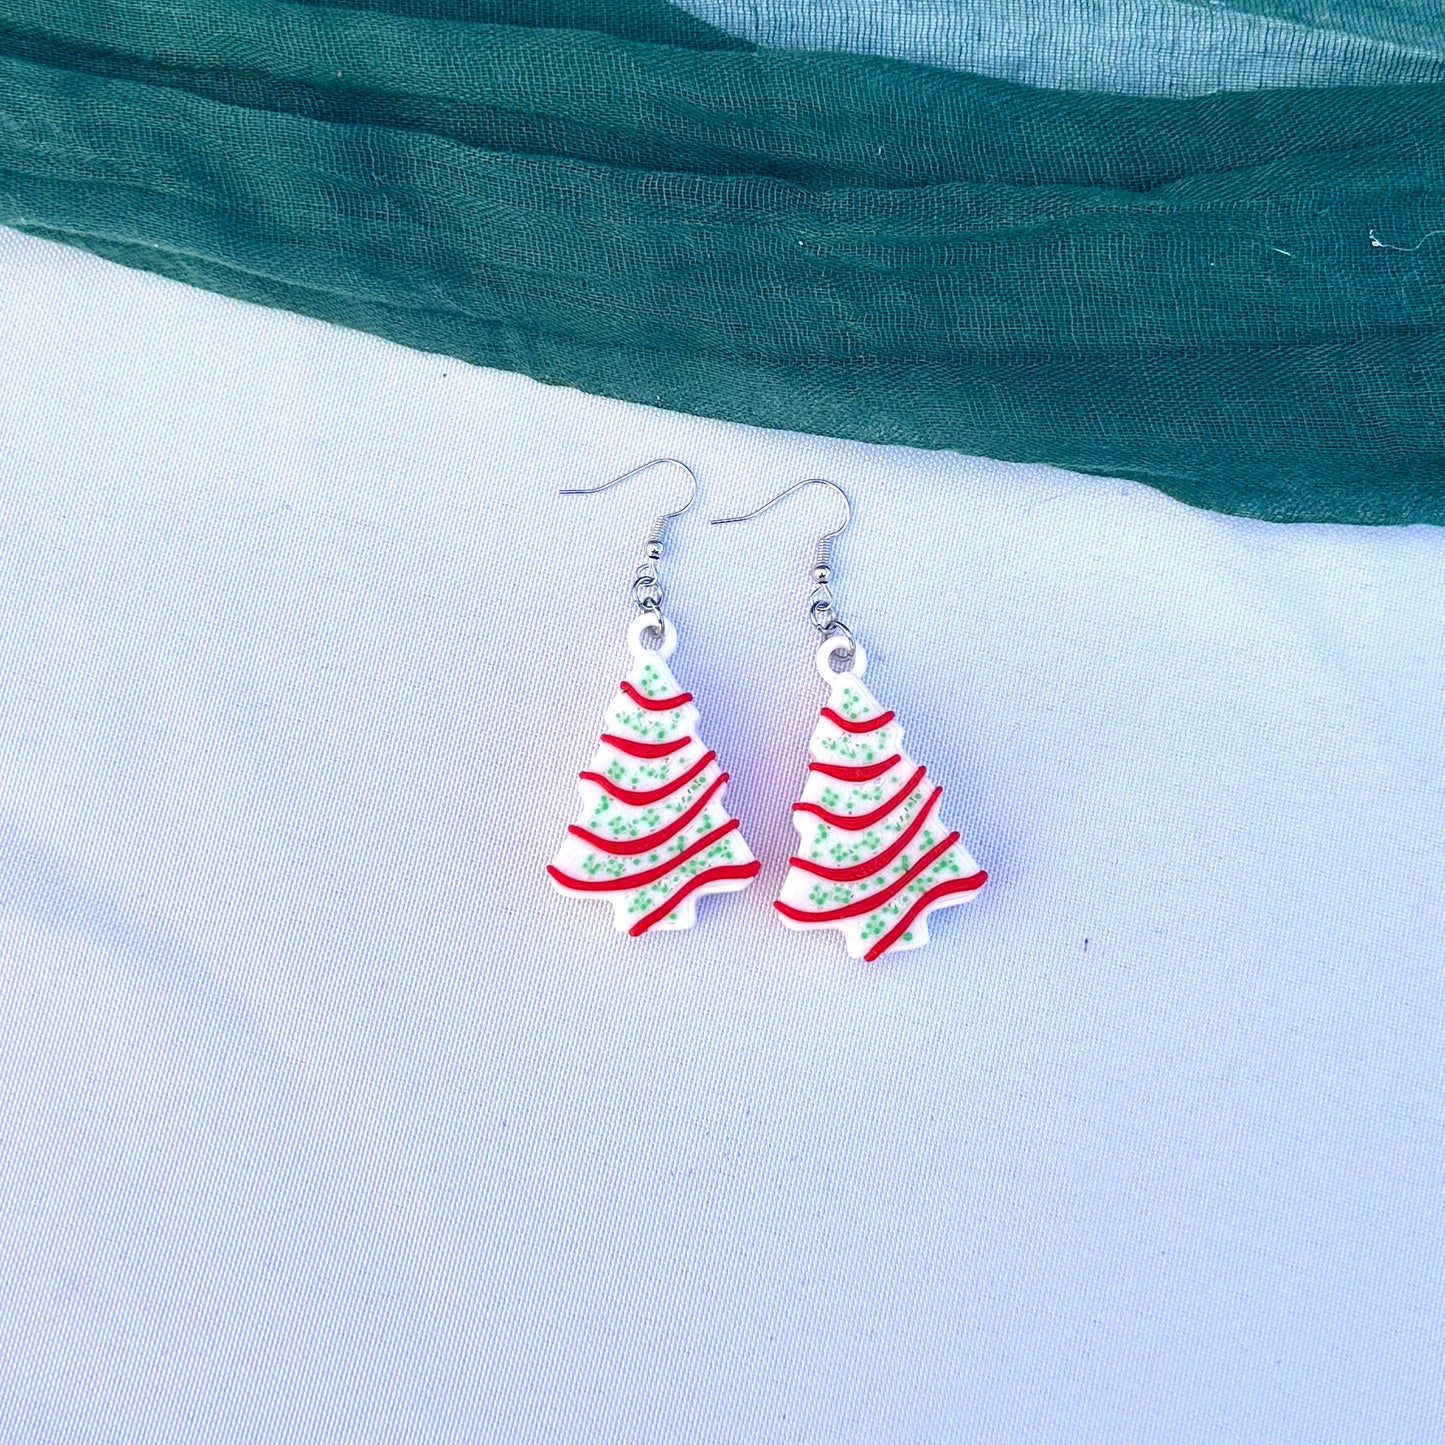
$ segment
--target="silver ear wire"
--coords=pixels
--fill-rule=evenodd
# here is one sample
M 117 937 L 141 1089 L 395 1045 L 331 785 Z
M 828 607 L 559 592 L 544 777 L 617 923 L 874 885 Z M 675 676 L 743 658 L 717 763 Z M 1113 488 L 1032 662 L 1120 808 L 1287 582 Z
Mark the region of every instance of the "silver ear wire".
M 667 465 L 679 468 L 688 478 L 691 487 L 688 498 L 682 507 L 661 514 L 654 521 L 643 544 L 643 556 L 635 571 L 633 586 L 634 599 L 642 613 L 660 614 L 663 595 L 658 579 L 656 565 L 663 555 L 663 539 L 667 524 L 687 511 L 695 501 L 698 484 L 696 475 L 690 467 L 676 458 L 665 457 L 653 459 L 594 487 L 559 489 L 559 495 L 584 495 L 602 492 L 629 480 L 656 466 Z
M 848 644 L 846 656 L 850 658 L 856 646 L 851 631 L 838 614 L 834 606 L 830 586 L 832 575 L 832 549 L 834 540 L 844 531 L 851 521 L 851 502 L 846 493 L 837 483 L 825 478 L 810 478 L 793 484 L 752 510 L 743 514 L 709 519 L 712 525 L 723 525 L 748 521 L 758 516 L 800 489 L 813 485 L 825 486 L 833 491 L 842 499 L 845 511 L 842 523 L 820 536 L 814 546 L 811 574 L 813 585 L 808 598 L 808 616 L 812 624 L 824 638 L 842 637 Z

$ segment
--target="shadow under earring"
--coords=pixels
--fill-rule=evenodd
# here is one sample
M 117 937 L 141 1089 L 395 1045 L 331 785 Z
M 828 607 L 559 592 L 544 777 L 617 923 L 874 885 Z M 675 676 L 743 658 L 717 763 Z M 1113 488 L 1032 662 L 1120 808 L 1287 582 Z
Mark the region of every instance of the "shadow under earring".
M 716 525 L 750 520 L 802 487 L 822 484 L 839 494 L 846 508 L 843 523 L 819 539 L 815 552 L 807 616 L 823 638 L 815 663 L 830 692 L 810 739 L 807 781 L 791 812 L 801 841 L 774 905 L 786 926 L 797 930 L 836 928 L 842 932 L 849 955 L 872 962 L 888 952 L 920 947 L 929 941 L 927 921 L 930 912 L 975 898 L 987 878 L 961 843 L 959 833 L 943 824 L 938 813 L 942 791 L 905 752 L 895 712 L 883 708 L 862 681 L 867 655 L 835 610 L 830 589 L 832 543 L 852 518 L 847 495 L 833 482 L 818 478 L 799 482 L 745 515 L 712 519 Z
M 656 575 L 666 524 L 692 506 L 697 478 L 688 466 L 668 457 L 650 462 L 598 487 L 562 489 L 565 496 L 603 491 L 658 464 L 681 467 L 693 487 L 685 506 L 658 518 L 647 538 L 632 588 L 640 612 L 627 631 L 631 668 L 608 707 L 598 749 L 578 779 L 582 810 L 548 871 L 555 888 L 568 896 L 605 899 L 613 905 L 615 928 L 633 935 L 692 927 L 699 896 L 744 889 L 761 868 L 722 803 L 728 777 L 696 732 L 699 713 L 690 693 L 682 690 L 667 664 L 678 641 L 674 624 L 661 613 L 663 594 Z

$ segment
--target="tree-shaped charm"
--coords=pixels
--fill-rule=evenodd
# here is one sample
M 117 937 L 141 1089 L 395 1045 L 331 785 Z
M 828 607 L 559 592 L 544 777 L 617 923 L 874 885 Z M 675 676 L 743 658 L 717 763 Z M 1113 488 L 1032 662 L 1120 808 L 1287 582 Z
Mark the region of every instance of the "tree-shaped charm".
M 728 775 L 695 732 L 698 714 L 690 693 L 681 690 L 666 662 L 677 639 L 670 623 L 639 616 L 628 634 L 633 666 L 607 710 L 600 746 L 578 780 L 583 809 L 548 871 L 557 889 L 567 895 L 611 901 L 616 927 L 638 937 L 649 931 L 691 928 L 698 896 L 744 889 L 761 868 L 722 803 Z M 640 644 L 644 630 L 660 626 L 664 634 L 661 648 L 649 651 Z
M 918 947 L 928 942 L 927 917 L 933 910 L 973 899 L 987 878 L 937 812 L 942 791 L 902 749 L 902 730 L 892 711 L 883 710 L 860 679 L 865 659 L 858 646 L 850 672 L 834 673 L 827 661 L 831 644 L 825 643 L 818 663 L 832 689 L 811 738 L 808 780 L 792 814 L 801 842 L 774 906 L 790 928 L 836 928 L 843 932 L 849 955 L 873 961 L 887 952 Z

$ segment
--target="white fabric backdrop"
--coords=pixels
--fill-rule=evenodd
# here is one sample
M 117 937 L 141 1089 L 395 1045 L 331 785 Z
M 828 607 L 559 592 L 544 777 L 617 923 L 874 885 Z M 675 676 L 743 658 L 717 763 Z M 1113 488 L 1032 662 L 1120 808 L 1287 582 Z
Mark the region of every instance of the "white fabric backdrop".
M 1406 83 L 1439 79 L 1442 59 L 1426 34 L 1425 11 L 1396 3 L 1301 6 L 1299 21 L 1261 13 L 1256 4 L 1219 0 L 675 0 L 685 11 L 733 35 L 767 47 L 865 52 L 960 69 L 1039 86 L 1143 94 L 1199 95 L 1222 89 Z
M 1441 942 L 1445 905 L 1445 531 L 1281 528 L 1193 512 L 1133 483 L 751 430 L 590 398 L 203 294 L 0 232 L 0 1436 L 9 1441 L 1359 1442 L 1436 1440 L 1445 1414 Z M 558 898 L 543 878 L 620 672 L 635 546 L 667 487 L 641 481 L 597 499 L 554 496 L 665 452 L 693 462 L 715 513 L 805 475 L 831 475 L 853 492 L 856 522 L 838 548 L 840 602 L 870 650 L 870 677 L 991 880 L 978 903 L 934 916 L 932 945 L 870 967 L 845 958 L 838 935 L 787 933 L 768 907 L 794 836 L 787 815 L 821 689 L 800 607 L 810 544 L 830 498 L 810 492 L 747 527 L 678 526 L 664 575 L 682 641 L 673 663 L 734 781 L 727 801 L 766 867 L 752 891 L 702 903 L 697 930 L 635 942 L 612 933 L 608 908 Z

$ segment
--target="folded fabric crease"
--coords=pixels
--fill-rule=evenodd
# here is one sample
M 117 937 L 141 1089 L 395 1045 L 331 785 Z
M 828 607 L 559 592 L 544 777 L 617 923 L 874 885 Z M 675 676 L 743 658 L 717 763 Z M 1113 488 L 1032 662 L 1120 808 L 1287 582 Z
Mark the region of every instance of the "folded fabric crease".
M 1053 90 L 874 55 L 758 49 L 658 0 L 502 4 L 408 0 L 346 5 L 194 0 L 0 0 L 0 222 L 243 299 L 293 309 L 420 347 L 625 399 L 764 426 L 983 454 L 1147 481 L 1190 503 L 1279 521 L 1445 522 L 1445 246 L 1422 241 L 1445 213 L 1445 82 L 1291 87 L 1177 97 Z

